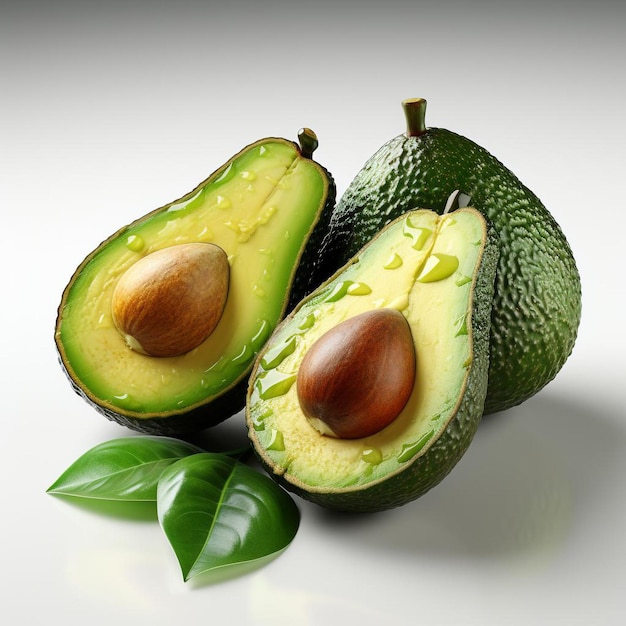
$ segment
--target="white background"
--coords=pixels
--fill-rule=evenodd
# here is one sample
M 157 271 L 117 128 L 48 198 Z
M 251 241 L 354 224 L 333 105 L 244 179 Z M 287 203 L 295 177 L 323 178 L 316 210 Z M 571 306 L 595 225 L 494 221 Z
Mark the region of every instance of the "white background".
M 624 623 L 626 532 L 626 438 L 624 340 L 624 82 L 626 10 L 620 2 L 479 2 L 289 3 L 285 1 L 241 4 L 164 3 L 3 3 L 0 13 L 0 205 L 2 210 L 0 340 L 1 420 L 0 611 L 4 624 L 163 624 L 310 625 L 402 623 L 480 625 L 611 625 Z M 300 500 L 301 530 L 285 553 L 261 570 L 217 584 L 183 583 L 177 562 L 157 523 L 102 516 L 46 494 L 45 490 L 71 462 L 96 443 L 133 433 L 102 418 L 73 393 L 57 362 L 53 340 L 54 320 L 63 288 L 81 259 L 119 227 L 184 194 L 248 143 L 273 134 L 293 139 L 301 126 L 313 127 L 321 142 L 315 157 L 335 175 L 339 195 L 365 161 L 381 144 L 404 131 L 400 100 L 417 96 L 428 99 L 427 123 L 464 134 L 493 152 L 540 196 L 567 234 L 583 280 L 583 319 L 574 353 L 557 378 L 530 402 L 484 421 L 467 455 L 442 484 L 413 504 L 375 516 L 335 516 Z M 240 415 L 205 436 L 223 445 L 246 440 Z

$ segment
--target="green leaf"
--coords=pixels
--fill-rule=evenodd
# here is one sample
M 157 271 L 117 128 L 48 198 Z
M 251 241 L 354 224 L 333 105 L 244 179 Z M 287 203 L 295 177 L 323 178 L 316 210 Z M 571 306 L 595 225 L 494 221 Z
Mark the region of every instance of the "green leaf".
M 287 547 L 296 534 L 300 519 L 298 508 L 292 498 L 269 477 L 230 457 L 214 453 L 202 453 L 185 458 L 168 467 L 159 481 L 157 496 L 158 519 L 178 559 L 185 580 L 210 571 L 256 561 L 261 564 L 264 557 L 277 553 Z
M 48 493 L 84 498 L 123 501 L 155 501 L 157 494 L 157 483 L 163 471 L 173 463 L 189 455 L 204 452 L 201 448 L 174 438 L 150 436 L 137 436 L 116 439 L 97 445 L 78 458 L 48 489 Z

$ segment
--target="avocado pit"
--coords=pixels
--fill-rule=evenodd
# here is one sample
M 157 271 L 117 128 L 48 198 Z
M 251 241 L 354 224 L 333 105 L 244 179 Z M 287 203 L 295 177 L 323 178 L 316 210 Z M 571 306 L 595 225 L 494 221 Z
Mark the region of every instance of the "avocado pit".
M 227 256 L 223 249 L 216 245 L 208 243 L 190 243 L 171 246 L 152 252 L 135 263 L 121 276 L 112 294 L 111 309 L 114 324 L 126 342 L 133 350 L 153 357 L 169 357 L 181 355 L 199 346 L 215 329 L 222 315 L 226 302 L 229 288 L 230 272 Z
M 325 435 L 348 439 L 362 438 L 378 432 L 394 421 L 406 404 L 414 387 L 416 364 L 414 343 L 409 325 L 403 314 L 394 309 L 376 309 L 359 314 L 342 322 L 321 336 L 311 347 L 302 360 L 296 380 L 298 400 L 303 413 L 312 426 Z

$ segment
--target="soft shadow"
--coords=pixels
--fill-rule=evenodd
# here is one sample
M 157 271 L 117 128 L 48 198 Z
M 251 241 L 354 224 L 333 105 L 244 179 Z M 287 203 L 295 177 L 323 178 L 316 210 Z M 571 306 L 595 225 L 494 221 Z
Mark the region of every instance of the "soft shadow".
M 191 434 L 181 438 L 202 448 L 210 452 L 228 453 L 233 451 L 249 449 L 250 443 L 248 438 L 244 412 L 240 411 L 219 424 L 195 434 Z
M 624 409 L 597 406 L 587 398 L 561 397 L 546 390 L 519 407 L 484 419 L 470 448 L 459 464 L 442 483 L 418 500 L 395 510 L 369 515 L 339 515 L 321 510 L 316 511 L 317 524 L 329 526 L 328 532 L 341 533 L 347 541 L 363 542 L 386 553 L 395 551 L 408 555 L 467 556 L 484 558 L 542 554 L 558 549 L 580 519 L 589 514 L 606 515 L 612 504 L 607 494 L 610 490 L 597 487 L 626 473 L 626 431 L 618 426 L 615 413 Z

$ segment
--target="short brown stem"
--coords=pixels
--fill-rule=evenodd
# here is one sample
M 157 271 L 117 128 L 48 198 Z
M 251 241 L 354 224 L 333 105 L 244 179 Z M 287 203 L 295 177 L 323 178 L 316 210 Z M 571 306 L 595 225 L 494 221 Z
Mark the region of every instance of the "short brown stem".
M 425 99 L 421 98 L 413 98 L 411 99 L 407 99 L 402 102 L 402 106 L 405 114 L 407 126 L 407 136 L 412 137 L 420 136 L 426 132 L 425 117 L 426 107 L 427 103 Z
M 317 148 L 319 144 L 318 139 L 314 131 L 307 127 L 300 129 L 298 136 L 301 154 L 304 158 L 311 159 L 314 152 Z

